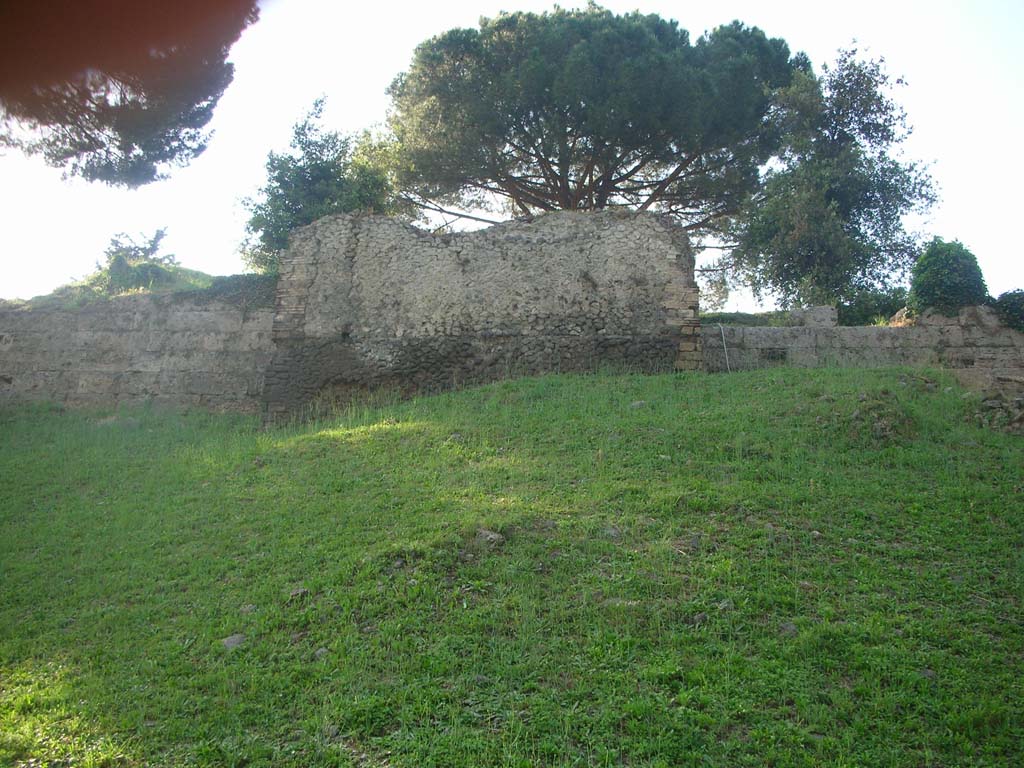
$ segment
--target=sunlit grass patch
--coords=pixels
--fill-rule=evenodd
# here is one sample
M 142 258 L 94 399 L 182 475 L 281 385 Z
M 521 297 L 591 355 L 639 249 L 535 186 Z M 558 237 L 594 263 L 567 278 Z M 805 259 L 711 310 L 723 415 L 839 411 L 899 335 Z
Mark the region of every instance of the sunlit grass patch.
M 756 765 L 881 764 L 1014 765 L 1021 758 L 1023 697 L 1020 680 L 1024 457 L 1019 439 L 973 425 L 970 398 L 941 375 L 895 371 L 798 371 L 781 369 L 729 376 L 556 376 L 505 382 L 467 391 L 323 414 L 313 423 L 264 432 L 250 419 L 146 410 L 87 413 L 35 408 L 0 412 L 0 724 L 0 762 L 150 765 Z

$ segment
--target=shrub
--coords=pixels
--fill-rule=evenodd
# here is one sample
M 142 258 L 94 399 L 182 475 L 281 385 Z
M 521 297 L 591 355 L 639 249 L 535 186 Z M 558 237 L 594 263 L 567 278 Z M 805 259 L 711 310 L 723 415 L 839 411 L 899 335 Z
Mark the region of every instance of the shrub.
M 129 263 L 121 254 L 111 257 L 106 271 L 108 280 L 108 293 L 116 294 L 138 289 L 153 289 L 170 283 L 174 280 L 171 272 L 161 264 L 147 261 Z
M 1011 328 L 1024 332 L 1024 290 L 1019 289 L 1002 293 L 993 304 L 1002 323 Z
M 956 314 L 962 307 L 986 303 L 988 299 L 987 289 L 975 256 L 958 241 L 946 242 L 936 236 L 917 261 L 912 272 L 911 288 L 908 298 L 908 307 L 916 313 L 932 308 L 946 315 Z
M 906 288 L 901 287 L 882 289 L 857 291 L 849 301 L 838 306 L 838 324 L 844 326 L 864 326 L 877 324 L 879 319 L 886 321 L 907 304 L 908 294 Z

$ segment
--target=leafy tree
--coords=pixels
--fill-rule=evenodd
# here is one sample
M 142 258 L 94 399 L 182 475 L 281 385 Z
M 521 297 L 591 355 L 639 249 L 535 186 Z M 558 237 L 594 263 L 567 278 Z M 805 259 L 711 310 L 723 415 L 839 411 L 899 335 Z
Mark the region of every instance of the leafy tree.
M 845 302 L 837 307 L 839 324 L 845 326 L 864 326 L 886 321 L 907 305 L 908 289 L 899 285 L 891 288 L 857 291 Z
M 904 229 L 903 216 L 926 209 L 935 200 L 930 178 L 917 164 L 898 161 L 896 151 L 909 132 L 903 110 L 885 94 L 891 86 L 880 61 L 860 61 L 855 50 L 841 51 L 836 64 L 819 78 L 801 72 L 790 87 L 779 94 L 775 117 L 788 142 L 776 166 L 768 171 L 763 188 L 756 193 L 728 229 L 734 246 L 721 263 L 760 294 L 775 293 L 785 305 L 850 302 L 863 293 L 887 288 L 904 278 L 919 249 L 919 239 Z
M 293 127 L 292 153 L 270 153 L 266 162 L 267 180 L 258 199 L 247 199 L 244 203 L 251 214 L 247 226 L 248 239 L 243 246 L 243 257 L 251 268 L 259 272 L 277 272 L 280 251 L 287 247 L 289 234 L 294 229 L 330 214 L 360 210 L 370 210 L 382 213 L 398 213 L 401 209 L 392 192 L 392 181 L 385 167 L 387 149 L 375 144 L 366 135 L 358 143 L 335 132 L 323 131 L 317 123 L 322 116 L 324 101 L 321 97 L 304 119 Z
M 692 229 L 701 229 L 734 212 L 759 182 L 759 170 L 777 147 L 779 137 L 768 119 L 773 90 L 788 84 L 803 59 L 791 60 L 787 44 L 737 22 L 717 29 L 693 43 L 676 22 L 637 13 L 617 16 L 592 4 L 585 10 L 556 10 L 545 14 L 513 13 L 481 20 L 479 29 L 454 29 L 418 46 L 409 70 L 397 78 L 389 89 L 393 102 L 390 123 L 398 142 L 401 184 L 421 200 L 475 207 L 498 195 L 516 215 L 556 209 L 586 210 L 620 205 L 671 212 Z
M 230 47 L 258 14 L 256 0 L 187 0 L 139 2 L 135 0 L 58 0 L 50 2 L 7 2 L 0 4 L 0 117 L 4 123 L 0 142 L 42 155 L 48 163 L 84 178 L 132 188 L 161 178 L 168 164 L 186 164 L 205 149 L 208 138 L 205 128 L 221 95 L 233 78 L 233 66 L 226 61 Z
M 983 304 L 988 301 L 988 293 L 981 270 L 974 255 L 958 241 L 946 242 L 936 236 L 931 242 L 914 265 L 907 307 L 918 314 L 931 307 L 945 315 L 955 315 L 962 307 Z

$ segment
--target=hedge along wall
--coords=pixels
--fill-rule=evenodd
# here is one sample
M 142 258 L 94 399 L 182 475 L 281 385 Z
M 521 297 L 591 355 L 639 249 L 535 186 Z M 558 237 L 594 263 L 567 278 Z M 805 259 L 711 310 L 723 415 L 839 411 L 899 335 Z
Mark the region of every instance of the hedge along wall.
M 219 410 L 259 411 L 264 370 L 272 355 L 273 308 L 246 307 L 186 294 L 157 296 L 135 295 L 120 297 L 72 309 L 0 309 L 0 403 L 30 400 L 44 400 L 73 405 L 106 405 L 151 402 L 179 407 L 198 406 Z
M 519 374 L 590 370 L 606 364 L 620 364 L 646 371 L 700 368 L 701 356 L 693 256 L 685 232 L 661 216 L 606 211 L 593 213 L 555 212 L 527 221 L 513 221 L 476 232 L 436 236 L 381 216 L 332 216 L 296 231 L 282 260 L 273 330 L 275 352 L 266 374 L 264 395 L 268 419 L 294 412 L 315 398 L 347 399 L 355 392 L 383 386 L 408 391 L 432 390 Z
M 709 371 L 743 370 L 782 365 L 800 367 L 885 367 L 890 366 L 941 367 L 954 369 L 962 382 L 969 386 L 982 387 L 1003 383 L 1024 386 L 1024 334 L 1001 325 L 989 307 L 969 307 L 953 318 L 927 312 L 914 327 L 750 327 L 707 325 L 701 329 L 704 366 Z

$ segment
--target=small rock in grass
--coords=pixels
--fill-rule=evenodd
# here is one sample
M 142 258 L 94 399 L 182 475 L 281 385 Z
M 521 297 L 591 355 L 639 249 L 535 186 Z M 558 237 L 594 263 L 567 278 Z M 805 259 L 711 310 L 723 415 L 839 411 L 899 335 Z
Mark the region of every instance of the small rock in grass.
M 702 625 L 706 622 L 708 618 L 708 614 L 705 612 L 700 612 L 690 617 L 690 623 L 696 626 Z
M 246 614 L 250 614 L 256 611 L 257 607 L 255 604 L 245 604 L 240 607 L 239 612 L 244 615 Z
M 326 647 L 320 647 L 314 651 L 314 657 L 319 660 L 325 657 L 329 652 Z
M 795 637 L 798 633 L 798 627 L 792 622 L 785 622 L 780 625 L 779 630 L 780 634 L 786 637 Z
M 820 531 L 816 530 L 812 530 L 810 533 L 811 538 L 814 539 L 819 539 L 823 537 L 823 535 Z
M 232 650 L 242 645 L 246 639 L 245 634 L 233 634 L 221 640 L 222 643 L 227 650 Z
M 629 407 L 632 409 L 638 409 L 644 407 L 647 401 L 639 400 L 638 401 L 634 401 L 630 403 Z
M 289 596 L 288 601 L 289 603 L 295 601 L 300 600 L 309 596 L 310 592 L 307 588 L 300 588 L 302 587 L 292 590 Z
M 694 555 L 699 553 L 702 548 L 702 539 L 700 534 L 694 534 L 687 539 L 682 539 L 676 542 L 675 548 L 677 552 Z
M 920 674 L 923 678 L 928 679 L 934 679 L 936 676 L 936 672 L 930 668 L 926 668 L 921 670 Z
M 488 529 L 480 529 L 476 535 L 477 542 L 489 546 L 499 546 L 505 543 L 506 539 L 502 534 Z
M 331 740 L 335 739 L 339 736 L 340 732 L 340 728 L 335 725 L 330 724 L 324 726 L 323 730 L 323 734 L 326 739 Z

